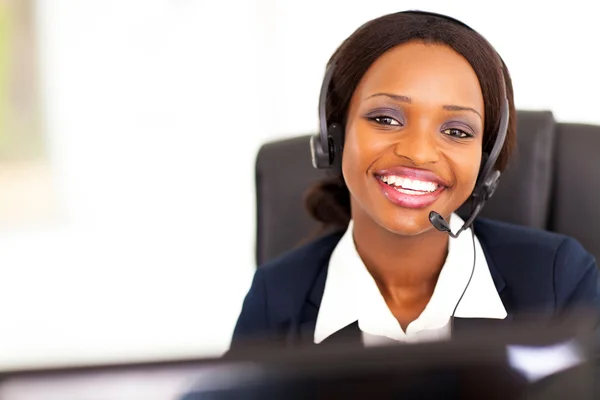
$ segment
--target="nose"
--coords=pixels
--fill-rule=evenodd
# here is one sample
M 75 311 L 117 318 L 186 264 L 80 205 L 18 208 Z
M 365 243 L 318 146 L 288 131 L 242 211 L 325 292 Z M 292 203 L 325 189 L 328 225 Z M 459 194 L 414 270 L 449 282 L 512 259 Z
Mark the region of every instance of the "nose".
M 440 157 L 436 132 L 430 128 L 422 128 L 405 130 L 401 138 L 396 143 L 394 147 L 394 153 L 399 157 L 407 158 L 416 166 L 420 166 L 434 163 L 438 161 Z

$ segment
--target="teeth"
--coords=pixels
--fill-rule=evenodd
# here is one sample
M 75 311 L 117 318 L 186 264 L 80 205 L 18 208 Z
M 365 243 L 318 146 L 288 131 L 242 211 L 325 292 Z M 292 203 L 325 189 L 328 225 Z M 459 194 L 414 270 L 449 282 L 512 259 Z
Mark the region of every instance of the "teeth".
M 398 176 L 386 175 L 388 176 L 382 176 L 381 180 L 385 183 L 392 186 L 403 189 L 408 190 L 423 192 L 433 192 L 438 189 L 438 184 L 432 182 L 416 180 L 402 177 Z

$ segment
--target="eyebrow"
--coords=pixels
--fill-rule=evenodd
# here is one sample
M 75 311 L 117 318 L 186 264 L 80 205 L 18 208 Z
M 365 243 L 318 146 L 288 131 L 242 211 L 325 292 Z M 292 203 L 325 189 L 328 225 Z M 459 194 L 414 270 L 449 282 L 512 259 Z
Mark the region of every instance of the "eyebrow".
M 401 95 L 386 93 L 377 93 L 372 95 L 364 99 L 366 100 L 375 97 L 381 96 L 388 97 L 392 99 L 400 102 L 411 103 L 412 99 L 409 97 Z
M 455 105 L 444 105 L 443 108 L 448 111 L 470 111 L 476 114 L 483 120 L 483 118 L 479 112 L 474 109 L 470 107 L 467 107 Z
M 390 98 L 396 101 L 407 103 L 412 103 L 412 99 L 410 97 L 401 95 L 386 93 L 377 93 L 372 95 L 365 98 L 365 100 L 375 97 L 382 96 Z M 472 112 L 476 114 L 483 120 L 483 118 L 479 112 L 473 108 L 456 105 L 445 105 L 441 108 L 448 111 L 468 111 Z

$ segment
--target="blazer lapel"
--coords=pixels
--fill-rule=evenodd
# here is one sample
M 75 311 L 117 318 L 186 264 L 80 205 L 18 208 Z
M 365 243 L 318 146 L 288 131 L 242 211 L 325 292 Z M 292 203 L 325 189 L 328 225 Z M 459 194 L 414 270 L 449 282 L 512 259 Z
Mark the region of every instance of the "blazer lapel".
M 320 270 L 309 292 L 301 311 L 298 327 L 296 334 L 296 341 L 302 344 L 314 344 L 314 333 L 320 305 L 323 296 L 327 273 L 327 265 L 325 264 Z
M 327 274 L 327 267 L 325 266 L 320 271 L 313 285 L 302 310 L 297 332 L 295 339 L 298 343 L 305 345 L 314 345 L 314 335 L 320 304 L 323 296 Z M 361 333 L 358 324 L 358 320 L 333 334 L 323 341 L 320 345 L 325 346 L 353 343 L 358 344 L 362 344 Z
M 512 312 L 510 297 L 510 291 L 506 289 L 506 282 L 495 265 L 494 260 L 486 245 L 485 241 L 481 240 L 480 241 L 492 279 L 502 302 L 507 312 L 507 316 L 503 319 L 483 318 L 466 318 L 454 317 L 452 320 L 452 337 L 459 337 L 471 331 L 478 329 L 484 329 L 500 327 L 504 327 L 514 322 L 514 315 Z
M 502 294 L 506 286 L 506 283 L 498 268 L 495 265 L 493 256 L 488 248 L 487 243 L 484 236 L 480 236 L 479 233 L 478 224 L 476 223 L 473 228 L 474 229 L 486 259 L 487 264 L 498 293 Z
M 296 261 L 300 264 L 293 270 L 299 272 L 298 276 L 294 278 L 295 285 L 288 295 L 291 299 L 290 310 L 285 313 L 291 317 L 278 323 L 280 335 L 276 341 L 289 346 L 313 343 L 314 331 L 320 305 L 324 290 L 327 273 L 328 261 L 332 252 L 342 236 L 344 232 L 340 231 L 326 234 L 316 242 L 310 252 Z
M 478 236 L 480 244 L 484 253 L 488 267 L 497 291 L 508 315 L 503 321 L 506 323 L 512 322 L 515 318 L 514 313 L 514 305 L 512 299 L 510 288 L 508 288 L 505 280 L 495 262 L 493 253 L 490 250 L 485 239 L 485 234 L 480 237 Z M 475 232 L 479 235 L 477 228 L 475 224 Z M 461 325 L 464 323 L 460 322 L 458 323 Z

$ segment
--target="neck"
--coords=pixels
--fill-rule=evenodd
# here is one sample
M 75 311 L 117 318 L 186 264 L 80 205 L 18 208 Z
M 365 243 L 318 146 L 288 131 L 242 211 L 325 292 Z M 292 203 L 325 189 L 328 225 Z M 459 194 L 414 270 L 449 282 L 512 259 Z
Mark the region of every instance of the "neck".
M 385 297 L 389 294 L 400 291 L 410 293 L 417 296 L 423 295 L 430 296 L 433 292 L 438 277 L 447 257 L 449 239 L 447 233 L 440 232 L 434 228 L 415 236 L 404 236 L 393 233 L 376 224 L 367 216 L 353 215 L 354 230 L 353 235 L 357 251 Z

